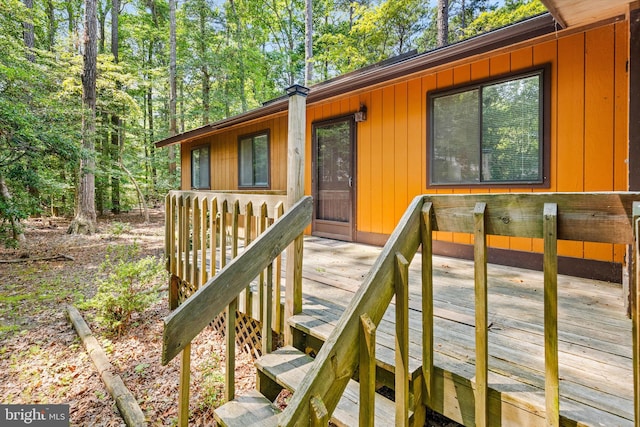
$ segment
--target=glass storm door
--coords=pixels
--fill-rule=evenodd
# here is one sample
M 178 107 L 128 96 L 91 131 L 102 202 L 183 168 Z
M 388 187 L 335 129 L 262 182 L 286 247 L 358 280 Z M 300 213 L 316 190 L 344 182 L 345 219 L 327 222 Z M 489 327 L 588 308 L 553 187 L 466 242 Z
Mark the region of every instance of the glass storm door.
M 354 237 L 354 217 L 355 169 L 354 157 L 355 125 L 352 117 L 348 117 L 315 124 L 313 128 L 313 180 L 314 212 L 313 231 L 314 235 L 348 241 L 352 241 Z

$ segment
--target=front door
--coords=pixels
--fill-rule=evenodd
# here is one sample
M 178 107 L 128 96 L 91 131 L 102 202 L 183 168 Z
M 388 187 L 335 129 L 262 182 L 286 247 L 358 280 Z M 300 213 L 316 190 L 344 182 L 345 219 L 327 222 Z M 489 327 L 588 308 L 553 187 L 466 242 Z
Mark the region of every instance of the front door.
M 352 116 L 313 124 L 313 163 L 312 167 L 313 175 L 312 180 L 314 203 L 313 235 L 349 241 L 354 241 L 354 229 L 355 159 L 355 123 Z

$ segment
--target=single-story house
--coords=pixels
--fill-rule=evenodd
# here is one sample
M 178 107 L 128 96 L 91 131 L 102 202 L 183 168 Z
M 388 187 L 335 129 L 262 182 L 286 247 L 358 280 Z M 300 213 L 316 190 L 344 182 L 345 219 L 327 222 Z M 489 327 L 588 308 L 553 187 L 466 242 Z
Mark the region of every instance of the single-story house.
M 314 215 L 309 234 L 371 244 L 383 244 L 410 202 L 418 193 L 587 192 L 640 190 L 640 14 L 639 3 L 626 0 L 542 0 L 550 12 L 434 51 L 405 55 L 311 86 L 306 96 L 305 193 L 314 196 Z M 182 164 L 181 190 L 287 191 L 288 100 L 286 96 L 265 103 L 260 108 L 164 139 L 157 146 L 180 145 Z M 560 272 L 622 282 L 627 248 L 622 245 L 559 242 Z M 534 268 L 542 268 L 542 242 L 534 239 L 490 236 L 490 262 Z M 434 253 L 464 257 L 473 254 L 472 237 L 466 234 L 438 233 Z

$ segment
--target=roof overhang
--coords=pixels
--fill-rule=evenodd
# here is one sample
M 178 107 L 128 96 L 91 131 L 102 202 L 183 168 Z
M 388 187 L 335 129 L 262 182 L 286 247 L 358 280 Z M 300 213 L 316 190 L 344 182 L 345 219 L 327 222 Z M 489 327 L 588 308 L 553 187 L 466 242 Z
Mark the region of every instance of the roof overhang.
M 563 28 L 587 25 L 626 14 L 629 4 L 634 2 L 631 0 L 541 0 L 544 5 Z
M 419 54 L 403 56 L 392 62 L 385 61 L 335 78 L 312 86 L 307 97 L 307 103 L 310 104 L 343 94 L 416 73 L 464 58 L 487 52 L 554 32 L 556 28 L 556 23 L 551 15 L 547 13 L 435 50 Z M 269 102 L 254 110 L 200 127 L 156 142 L 157 148 L 179 143 L 186 143 L 237 125 L 283 112 L 288 109 L 288 97 L 284 96 Z

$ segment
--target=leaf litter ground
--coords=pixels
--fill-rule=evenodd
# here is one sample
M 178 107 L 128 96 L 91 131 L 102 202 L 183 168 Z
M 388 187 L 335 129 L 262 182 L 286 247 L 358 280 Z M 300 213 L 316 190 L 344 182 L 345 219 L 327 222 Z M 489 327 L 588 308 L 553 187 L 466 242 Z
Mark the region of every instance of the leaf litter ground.
M 27 243 L 19 249 L 0 248 L 0 260 L 24 260 L 16 263 L 0 263 L 0 404 L 70 404 L 71 426 L 125 426 L 123 420 L 65 314 L 66 304 L 79 304 L 94 296 L 102 274 L 99 269 L 110 245 L 130 245 L 136 242 L 141 248 L 140 257 L 152 255 L 162 259 L 164 243 L 163 211 L 153 210 L 149 224 L 144 224 L 140 215 L 131 213 L 99 219 L 99 232 L 91 236 L 65 234 L 70 221 L 61 217 L 27 220 L 25 232 Z M 177 424 L 177 406 L 179 367 L 178 357 L 166 366 L 161 365 L 163 318 L 169 314 L 166 290 L 159 293 L 156 302 L 143 312 L 134 316 L 132 325 L 120 336 L 115 336 L 99 326 L 93 319 L 95 313 L 85 310 L 81 312 L 105 350 L 112 365 L 136 398 L 151 426 L 168 426 Z M 224 341 L 221 335 L 207 327 L 192 343 L 190 415 L 189 426 L 214 426 L 213 409 L 223 401 L 224 385 Z M 255 371 L 251 357 L 245 353 L 238 353 L 236 361 L 236 393 L 241 394 L 255 387 Z M 458 424 L 431 413 L 426 426 L 452 427 Z M 54 257 L 61 254 L 72 257 L 73 261 L 61 259 L 29 261 L 34 258 Z

